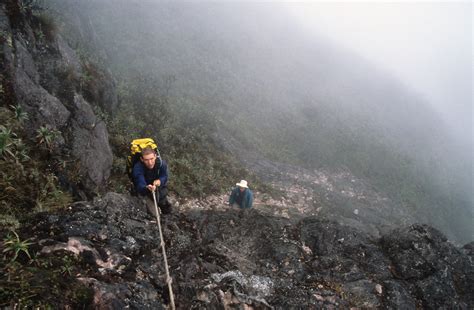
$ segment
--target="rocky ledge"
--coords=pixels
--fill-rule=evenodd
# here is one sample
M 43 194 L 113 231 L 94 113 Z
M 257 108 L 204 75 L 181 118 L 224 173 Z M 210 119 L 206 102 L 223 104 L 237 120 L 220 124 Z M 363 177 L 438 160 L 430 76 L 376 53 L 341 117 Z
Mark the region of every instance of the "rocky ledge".
M 262 206 L 246 211 L 232 209 L 215 200 L 205 210 L 192 202 L 175 208 L 174 213 L 161 219 L 177 309 L 203 308 L 238 309 L 341 308 L 445 308 L 472 309 L 474 305 L 474 292 L 473 242 L 458 249 L 438 231 L 426 225 L 413 225 L 397 229 L 379 238 L 374 237 L 353 227 L 342 225 L 330 220 L 314 216 L 295 221 L 270 213 Z M 127 307 L 138 309 L 165 309 L 169 301 L 157 223 L 146 214 L 146 209 L 141 199 L 114 193 L 109 193 L 102 198 L 90 202 L 78 202 L 72 205 L 69 211 L 61 215 L 44 215 L 29 229 L 35 236 L 36 251 L 46 256 L 66 252 L 76 256 L 79 263 L 74 268 L 75 279 L 93 290 L 92 306 L 101 309 L 121 309 Z

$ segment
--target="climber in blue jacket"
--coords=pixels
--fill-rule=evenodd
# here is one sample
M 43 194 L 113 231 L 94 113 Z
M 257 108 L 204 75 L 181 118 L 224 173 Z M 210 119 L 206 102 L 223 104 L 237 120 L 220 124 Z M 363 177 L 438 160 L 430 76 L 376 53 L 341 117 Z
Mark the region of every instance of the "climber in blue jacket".
M 229 205 L 234 207 L 238 207 L 242 209 L 247 209 L 252 207 L 253 199 L 253 195 L 252 191 L 248 188 L 248 185 L 246 180 L 241 180 L 240 183 L 237 183 L 235 188 L 232 191 L 229 198 Z
M 171 205 L 167 198 L 168 191 L 167 188 L 168 174 L 166 161 L 162 160 L 152 148 L 144 148 L 141 153 L 140 161 L 137 161 L 133 168 L 132 173 L 133 181 L 136 192 L 141 196 L 148 197 L 146 199 L 148 210 L 151 214 L 156 216 L 152 193 L 158 190 L 159 195 L 158 197 L 158 206 L 163 214 L 167 214 L 171 212 Z

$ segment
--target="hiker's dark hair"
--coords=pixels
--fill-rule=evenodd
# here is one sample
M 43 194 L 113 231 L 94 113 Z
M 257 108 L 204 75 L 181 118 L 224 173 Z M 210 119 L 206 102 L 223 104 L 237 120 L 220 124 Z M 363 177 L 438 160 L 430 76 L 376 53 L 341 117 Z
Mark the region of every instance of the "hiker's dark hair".
M 152 154 L 150 153 L 156 154 L 156 152 L 152 147 L 148 146 L 144 148 L 141 151 L 141 157 L 146 156 L 144 155 Z

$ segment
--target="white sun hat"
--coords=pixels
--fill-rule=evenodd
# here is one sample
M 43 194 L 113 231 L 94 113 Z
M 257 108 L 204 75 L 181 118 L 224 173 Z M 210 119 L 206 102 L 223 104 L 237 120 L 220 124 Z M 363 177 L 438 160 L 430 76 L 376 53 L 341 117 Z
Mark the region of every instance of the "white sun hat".
M 236 183 L 237 186 L 245 188 L 248 188 L 247 181 L 245 180 L 241 180 L 240 183 Z

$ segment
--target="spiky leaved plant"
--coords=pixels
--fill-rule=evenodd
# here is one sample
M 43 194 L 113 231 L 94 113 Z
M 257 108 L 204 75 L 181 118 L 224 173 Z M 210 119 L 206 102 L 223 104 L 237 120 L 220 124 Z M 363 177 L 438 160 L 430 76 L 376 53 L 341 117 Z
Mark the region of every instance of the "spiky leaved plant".
M 37 130 L 37 134 L 36 138 L 38 139 L 38 144 L 41 145 L 45 145 L 48 150 L 52 150 L 53 144 L 60 134 L 60 131 L 50 128 L 47 126 L 39 126 L 41 127 Z
M 3 247 L 4 247 L 3 251 L 6 255 L 11 256 L 10 261 L 12 262 L 16 260 L 19 254 L 19 253 L 23 252 L 24 253 L 31 259 L 31 257 L 28 250 L 30 245 L 33 244 L 27 239 L 22 241 L 18 235 L 15 231 L 11 231 L 4 240 L 3 243 Z
M 10 105 L 10 108 L 13 110 L 14 114 L 14 118 L 20 122 L 26 121 L 28 119 L 28 115 L 27 114 L 20 105 Z
M 11 129 L 4 126 L 0 125 L 0 157 L 6 160 L 7 156 L 14 157 L 13 149 L 14 147 L 13 139 L 15 135 L 11 130 Z

